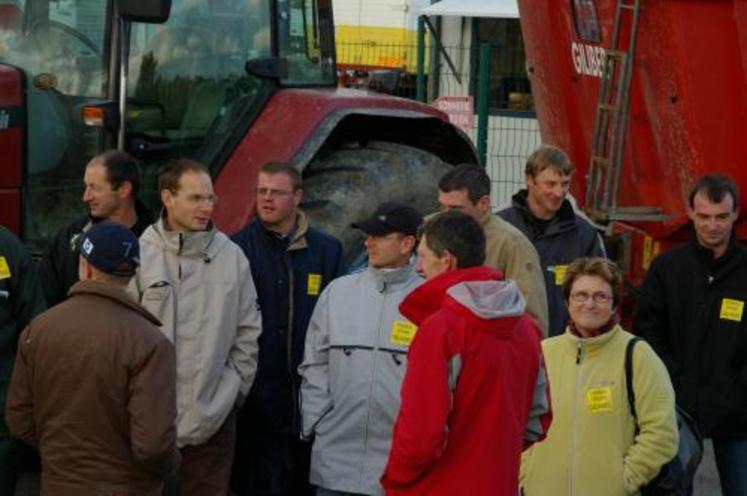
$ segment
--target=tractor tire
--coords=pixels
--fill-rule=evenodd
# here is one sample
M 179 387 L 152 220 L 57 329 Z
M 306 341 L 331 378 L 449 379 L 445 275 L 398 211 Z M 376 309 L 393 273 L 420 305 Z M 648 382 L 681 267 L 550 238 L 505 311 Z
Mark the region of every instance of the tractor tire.
M 322 151 L 303 171 L 304 198 L 301 208 L 308 214 L 311 224 L 338 238 L 343 244 L 346 264 L 350 267 L 356 266 L 365 254 L 363 233 L 350 227 L 351 222 L 367 218 L 381 202 L 394 201 L 414 206 L 423 216 L 438 210 L 438 181 L 451 166 L 434 155 L 423 150 L 404 145 L 388 142 L 370 141 L 363 146 L 356 144 Z

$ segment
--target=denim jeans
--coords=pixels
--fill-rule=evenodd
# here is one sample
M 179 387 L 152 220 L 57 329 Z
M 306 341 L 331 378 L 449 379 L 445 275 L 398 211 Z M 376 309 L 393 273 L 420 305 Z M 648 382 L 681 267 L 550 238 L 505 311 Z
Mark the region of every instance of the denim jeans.
M 322 488 L 317 488 L 316 496 L 366 496 L 359 493 L 355 493 L 339 491 Z
M 719 475 L 723 496 L 747 496 L 747 437 L 740 438 L 712 438 L 713 443 L 716 463 Z

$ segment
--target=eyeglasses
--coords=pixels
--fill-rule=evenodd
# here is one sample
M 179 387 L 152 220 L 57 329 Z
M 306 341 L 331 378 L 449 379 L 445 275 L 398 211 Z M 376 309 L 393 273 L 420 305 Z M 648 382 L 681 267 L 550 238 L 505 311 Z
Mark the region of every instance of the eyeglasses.
M 293 191 L 285 190 L 279 190 L 261 187 L 256 189 L 256 193 L 258 197 L 264 197 L 269 196 L 270 198 L 274 198 L 288 196 L 294 193 Z
M 606 304 L 613 300 L 613 296 L 608 293 L 602 292 L 597 292 L 590 294 L 584 291 L 580 291 L 570 294 L 570 299 L 575 302 L 579 303 L 583 303 L 587 302 L 591 298 L 595 303 L 602 304 Z

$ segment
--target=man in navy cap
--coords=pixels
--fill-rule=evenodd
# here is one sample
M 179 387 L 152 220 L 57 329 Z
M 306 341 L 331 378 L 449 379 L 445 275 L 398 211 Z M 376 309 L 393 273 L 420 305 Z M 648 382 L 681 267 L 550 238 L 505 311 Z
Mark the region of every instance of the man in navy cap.
M 407 351 L 416 331 L 416 326 L 400 314 L 398 307 L 403 298 L 422 282 L 415 269 L 413 253 L 416 246 L 416 235 L 423 218 L 413 207 L 396 203 L 382 203 L 370 218 L 356 222 L 352 227 L 363 231 L 370 266 L 365 270 L 336 279 L 322 292 L 311 318 L 306 338 L 304 360 L 298 369 L 302 377 L 301 394 L 302 429 L 304 437 L 313 438 L 310 481 L 319 488 L 316 496 L 381 495 L 379 480 L 388 456 L 394 422 L 399 406 L 399 389 L 405 371 Z
M 176 444 L 175 358 L 173 346 L 157 328 L 160 322 L 127 294 L 125 288 L 139 265 L 139 243 L 134 234 L 122 224 L 102 220 L 77 239 L 80 281 L 71 288 L 68 299 L 34 319 L 21 335 L 8 397 L 7 420 L 12 435 L 39 449 L 42 461 L 42 494 L 127 494 L 160 495 L 163 479 L 178 463 Z

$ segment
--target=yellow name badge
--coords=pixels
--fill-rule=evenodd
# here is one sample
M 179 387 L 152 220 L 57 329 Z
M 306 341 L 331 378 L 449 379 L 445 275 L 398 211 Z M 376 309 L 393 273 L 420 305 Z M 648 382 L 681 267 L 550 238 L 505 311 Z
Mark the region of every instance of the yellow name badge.
M 725 298 L 722 301 L 720 313 L 720 318 L 726 320 L 741 322 L 743 315 L 744 305 L 745 305 L 744 301 L 737 300 Z
M 568 265 L 557 265 L 554 267 L 555 279 L 555 285 L 562 285 L 564 282 L 568 267 Z
M 5 257 L 4 256 L 0 256 L 0 280 L 4 279 L 8 279 L 11 278 L 11 272 L 9 266 Z
M 407 321 L 399 320 L 395 320 L 392 325 L 390 337 L 390 342 L 396 345 L 405 346 L 409 346 L 411 343 L 417 331 L 417 326 Z
M 591 413 L 613 412 L 612 391 L 612 387 L 599 387 L 597 388 L 592 388 L 588 389 L 586 394 L 588 411 Z
M 307 283 L 307 294 L 311 296 L 317 296 L 320 294 L 322 282 L 322 278 L 321 274 L 309 273 Z

